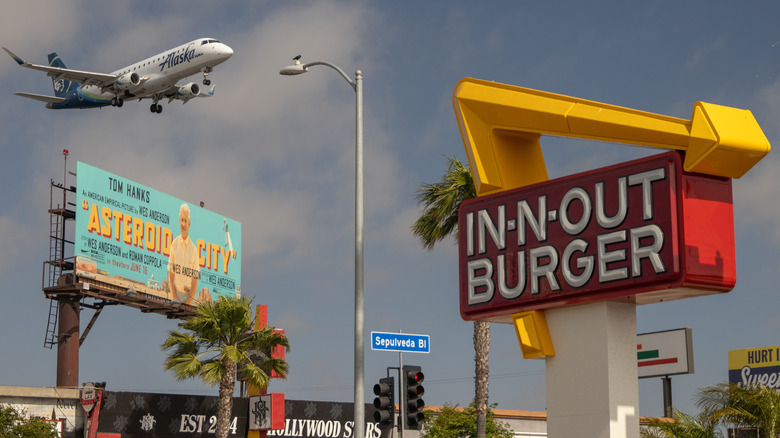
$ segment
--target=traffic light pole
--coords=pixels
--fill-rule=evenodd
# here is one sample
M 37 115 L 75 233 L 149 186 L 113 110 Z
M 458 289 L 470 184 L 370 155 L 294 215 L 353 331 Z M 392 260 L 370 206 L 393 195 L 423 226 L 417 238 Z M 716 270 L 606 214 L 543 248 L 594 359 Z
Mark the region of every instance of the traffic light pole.
M 403 438 L 404 433 L 405 409 L 405 404 L 404 400 L 406 399 L 405 395 L 402 393 L 403 389 L 403 384 L 402 379 L 404 378 L 403 373 L 403 357 L 402 352 L 399 351 L 399 366 L 398 371 L 399 375 L 398 384 L 399 403 L 398 418 L 398 424 L 399 438 Z
M 422 398 L 424 391 L 423 383 L 424 377 L 420 366 L 404 365 L 403 358 L 403 351 L 422 352 L 427 352 L 429 341 L 427 335 L 412 335 L 422 339 L 404 341 L 404 347 L 412 346 L 411 350 L 401 348 L 397 349 L 399 365 L 398 367 L 387 367 L 386 371 L 387 377 L 380 379 L 380 383 L 374 386 L 374 392 L 377 396 L 374 400 L 374 405 L 377 410 L 374 414 L 376 421 L 380 423 L 380 429 L 387 429 L 397 425 L 399 433 L 399 438 L 404 438 L 404 428 L 421 430 L 424 420 L 424 411 L 425 404 Z M 397 413 L 392 404 L 394 398 L 393 391 L 388 388 L 388 384 L 394 387 L 394 379 L 390 377 L 390 369 L 398 369 L 398 406 Z M 392 419 L 397 414 L 398 421 L 393 424 Z M 418 351 L 414 350 L 417 346 L 426 349 Z M 390 333 L 381 333 L 385 335 L 393 335 Z M 372 332 L 372 338 L 377 332 Z
M 404 438 L 404 427 L 406 407 L 404 406 L 406 398 L 403 393 L 404 386 L 402 380 L 406 376 L 403 376 L 403 354 L 399 350 L 399 363 L 398 368 L 392 367 L 387 367 L 387 373 L 388 377 L 391 369 L 397 369 L 398 373 L 398 388 L 397 392 L 398 396 L 398 420 L 396 426 L 398 429 L 398 434 L 399 438 Z
M 387 367 L 386 371 L 387 379 L 380 379 L 380 383 L 389 379 L 393 379 L 390 376 L 390 370 L 397 370 L 399 379 L 397 392 L 398 398 L 398 403 L 399 409 L 397 413 L 393 409 L 393 414 L 397 414 L 398 422 L 395 422 L 395 418 L 392 418 L 393 427 L 398 427 L 399 431 L 399 438 L 403 438 L 403 418 L 401 410 L 404 404 L 403 397 L 401 393 L 403 387 L 400 380 L 403 374 L 402 365 L 398 367 Z M 374 392 L 378 397 L 380 395 L 375 386 Z M 392 400 L 391 403 L 395 403 L 395 399 L 391 396 Z M 399 361 L 402 361 L 402 357 L 399 357 Z M 377 402 L 375 398 L 375 408 Z

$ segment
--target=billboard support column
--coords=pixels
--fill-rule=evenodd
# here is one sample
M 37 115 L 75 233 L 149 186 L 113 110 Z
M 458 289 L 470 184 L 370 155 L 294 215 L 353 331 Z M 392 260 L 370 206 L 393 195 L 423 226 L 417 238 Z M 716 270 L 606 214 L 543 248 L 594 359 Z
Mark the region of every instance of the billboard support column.
M 77 294 L 76 296 L 62 296 L 58 298 L 59 304 L 59 320 L 57 360 L 57 387 L 79 387 L 79 336 L 80 326 L 79 322 L 80 306 L 80 299 Z
M 671 418 L 673 414 L 671 377 L 666 376 L 662 378 L 663 384 L 663 392 L 664 410 L 664 414 L 666 418 Z
M 599 302 L 590 304 L 544 311 L 555 347 L 556 356 L 545 357 L 548 420 L 547 429 L 550 437 L 562 437 L 583 436 L 607 438 L 639 438 L 638 392 L 636 356 L 636 309 L 633 303 Z

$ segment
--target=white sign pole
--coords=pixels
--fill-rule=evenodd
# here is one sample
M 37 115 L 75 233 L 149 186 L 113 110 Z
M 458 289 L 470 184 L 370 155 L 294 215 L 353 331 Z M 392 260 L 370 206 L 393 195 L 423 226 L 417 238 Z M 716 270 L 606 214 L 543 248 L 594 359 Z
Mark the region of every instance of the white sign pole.
M 546 357 L 547 431 L 549 438 L 587 437 L 594 438 L 639 438 L 638 377 L 636 354 L 636 314 L 635 303 L 599 302 L 588 304 L 545 311 L 550 334 L 555 345 L 555 356 Z

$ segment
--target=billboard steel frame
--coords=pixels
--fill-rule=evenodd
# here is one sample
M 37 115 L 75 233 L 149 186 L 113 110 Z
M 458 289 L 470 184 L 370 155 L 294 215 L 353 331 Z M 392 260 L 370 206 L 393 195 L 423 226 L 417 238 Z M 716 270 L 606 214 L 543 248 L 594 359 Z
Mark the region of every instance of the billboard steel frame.
M 68 239 L 68 221 L 75 220 L 75 203 L 68 199 L 68 193 L 76 193 L 76 187 L 66 185 L 68 151 L 64 149 L 65 171 L 62 184 L 51 183 L 50 206 L 48 212 L 50 216 L 50 249 L 49 260 L 43 261 L 42 280 L 42 291 L 51 302 L 44 344 L 44 348 L 52 348 L 57 345 L 57 358 L 56 387 L 79 387 L 79 349 L 105 306 L 123 305 L 139 309 L 143 313 L 157 313 L 172 319 L 185 319 L 195 314 L 195 306 L 174 302 L 123 287 L 76 275 L 74 271 L 75 263 L 75 256 L 65 258 L 66 244 L 73 245 L 73 241 Z M 82 334 L 80 331 L 80 313 L 83 308 L 94 309 L 94 314 Z M 55 197 L 55 190 L 62 190 L 61 204 Z

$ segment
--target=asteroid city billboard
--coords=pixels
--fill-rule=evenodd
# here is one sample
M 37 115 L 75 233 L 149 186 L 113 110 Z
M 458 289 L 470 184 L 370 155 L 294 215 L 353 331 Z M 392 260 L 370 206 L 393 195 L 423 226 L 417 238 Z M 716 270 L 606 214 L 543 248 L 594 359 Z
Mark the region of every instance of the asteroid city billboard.
M 730 179 L 684 172 L 680 152 L 671 152 L 464 201 L 459 212 L 460 309 L 463 318 L 511 322 L 511 314 L 531 310 L 540 310 L 593 301 L 614 300 L 643 304 L 730 291 L 736 282 L 732 192 Z
M 241 224 L 226 217 L 124 178 L 80 162 L 77 165 L 77 201 L 74 245 L 76 260 L 75 275 L 175 302 L 195 304 L 199 301 L 238 296 L 241 292 Z

